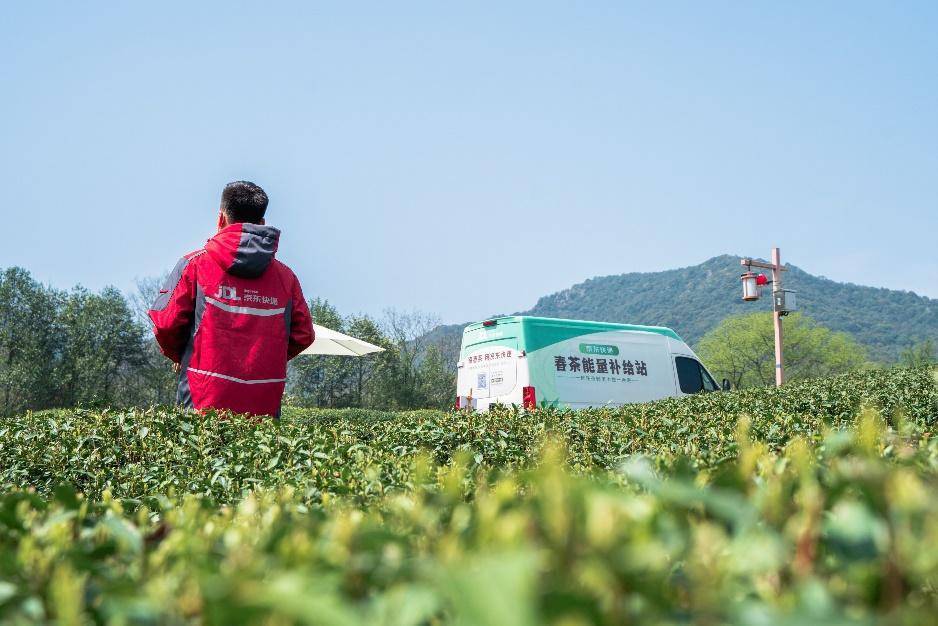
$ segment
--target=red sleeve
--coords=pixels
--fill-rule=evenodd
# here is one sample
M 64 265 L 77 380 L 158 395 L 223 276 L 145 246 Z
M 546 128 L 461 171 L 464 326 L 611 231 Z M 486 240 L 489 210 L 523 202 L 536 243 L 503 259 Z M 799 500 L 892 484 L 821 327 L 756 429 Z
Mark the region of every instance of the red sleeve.
M 291 327 L 288 350 L 288 360 L 293 358 L 313 343 L 315 336 L 311 315 L 298 280 L 293 276 L 293 288 L 291 318 Z
M 174 362 L 179 363 L 184 349 L 189 339 L 190 327 L 193 322 L 196 284 L 193 274 L 193 268 L 189 259 L 183 258 L 176 265 L 148 312 L 149 317 L 153 323 L 153 328 L 156 339 L 163 354 Z

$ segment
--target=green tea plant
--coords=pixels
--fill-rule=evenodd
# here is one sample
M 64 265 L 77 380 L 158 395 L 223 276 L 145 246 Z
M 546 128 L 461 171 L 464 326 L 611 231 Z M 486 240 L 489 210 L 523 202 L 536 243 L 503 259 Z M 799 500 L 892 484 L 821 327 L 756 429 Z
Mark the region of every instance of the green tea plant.
M 294 410 L 279 421 L 253 421 L 165 409 L 138 411 L 61 410 L 32 413 L 0 422 L 0 489 L 29 487 L 46 496 L 64 482 L 96 500 L 108 489 L 114 498 L 140 500 L 158 495 L 192 493 L 208 496 L 220 503 L 237 501 L 245 491 L 291 485 L 308 500 L 319 501 L 323 494 L 367 499 L 412 487 L 411 459 L 424 451 L 438 464 L 446 464 L 459 452 L 468 453 L 476 466 L 507 469 L 531 467 L 549 437 L 563 442 L 569 452 L 568 464 L 577 473 L 613 470 L 625 457 L 642 453 L 663 467 L 678 459 L 700 469 L 718 464 L 738 454 L 733 434 L 739 417 L 748 417 L 753 436 L 778 451 L 794 437 L 820 438 L 825 428 L 849 425 L 863 406 L 879 409 L 895 426 L 901 418 L 920 425 L 933 425 L 938 415 L 938 386 L 928 369 L 865 372 L 796 384 L 782 388 L 716 393 L 619 408 L 576 411 L 499 409 L 484 413 L 425 411 L 392 413 L 357 410 Z
M 938 608 L 938 509 L 935 441 L 918 432 L 897 433 L 870 411 L 851 429 L 830 431 L 816 447 L 797 436 L 779 454 L 752 438 L 745 419 L 737 430 L 738 457 L 707 474 L 679 470 L 661 475 L 644 457 L 629 458 L 615 471 L 618 481 L 579 476 L 569 472 L 561 443 L 548 444 L 534 470 L 492 474 L 461 453 L 448 466 L 434 466 L 428 458 L 416 457 L 412 490 L 380 497 L 363 509 L 348 498 L 310 509 L 292 487 L 254 491 L 236 504 L 221 507 L 201 494 L 161 500 L 159 512 L 142 506 L 131 511 L 105 491 L 101 501 L 90 501 L 63 487 L 49 500 L 24 491 L 0 497 L 0 618 L 9 624 L 55 620 L 60 623 L 491 624 L 708 624 L 931 623 Z M 467 481 L 477 485 L 468 501 L 463 490 Z
M 291 411 L 280 422 L 161 409 L 142 411 L 62 410 L 33 413 L 0 421 L 0 623 L 119 624 L 724 624 L 931 624 L 938 609 L 938 447 L 933 433 L 938 413 L 938 379 L 927 369 L 864 372 L 773 389 L 714 394 L 619 408 L 578 411 L 498 409 L 485 414 L 450 412 Z

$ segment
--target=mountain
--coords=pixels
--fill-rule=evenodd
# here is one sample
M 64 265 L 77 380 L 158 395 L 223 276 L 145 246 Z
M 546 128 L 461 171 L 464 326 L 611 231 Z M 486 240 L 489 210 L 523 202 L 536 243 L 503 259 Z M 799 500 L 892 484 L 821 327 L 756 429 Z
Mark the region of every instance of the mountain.
M 692 345 L 727 316 L 763 310 L 771 310 L 771 298 L 765 297 L 754 303 L 742 301 L 739 276 L 742 271 L 738 256 L 722 255 L 695 266 L 650 273 L 633 273 L 593 278 L 556 293 L 540 298 L 533 308 L 517 314 L 666 326 L 673 329 Z M 799 310 L 819 323 L 832 329 L 849 333 L 868 348 L 872 359 L 884 362 L 896 361 L 903 350 L 928 338 L 938 340 L 938 301 L 909 292 L 841 283 L 810 274 L 793 265 L 786 265 L 783 281 L 785 288 L 796 290 Z M 439 327 L 433 334 L 438 337 L 459 335 L 464 325 Z

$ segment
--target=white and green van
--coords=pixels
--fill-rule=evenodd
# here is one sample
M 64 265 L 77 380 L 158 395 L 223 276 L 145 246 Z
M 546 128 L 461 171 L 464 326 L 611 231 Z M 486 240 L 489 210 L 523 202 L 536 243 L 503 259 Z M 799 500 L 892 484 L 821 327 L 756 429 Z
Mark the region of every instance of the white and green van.
M 491 405 L 548 406 L 576 408 L 613 406 L 718 390 L 718 386 L 688 345 L 670 328 L 521 316 L 505 316 L 469 325 L 464 329 L 457 376 L 457 407 L 485 410 Z

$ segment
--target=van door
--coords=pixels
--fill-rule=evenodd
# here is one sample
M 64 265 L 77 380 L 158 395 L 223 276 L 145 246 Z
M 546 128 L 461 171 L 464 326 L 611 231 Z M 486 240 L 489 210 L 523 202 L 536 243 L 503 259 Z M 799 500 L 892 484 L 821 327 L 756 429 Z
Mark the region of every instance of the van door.
M 499 345 L 485 344 L 469 352 L 459 364 L 457 380 L 457 393 L 461 396 L 469 396 L 481 399 L 501 397 L 510 394 L 517 385 L 518 352 L 516 348 L 517 340 L 512 339 L 499 342 Z

